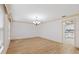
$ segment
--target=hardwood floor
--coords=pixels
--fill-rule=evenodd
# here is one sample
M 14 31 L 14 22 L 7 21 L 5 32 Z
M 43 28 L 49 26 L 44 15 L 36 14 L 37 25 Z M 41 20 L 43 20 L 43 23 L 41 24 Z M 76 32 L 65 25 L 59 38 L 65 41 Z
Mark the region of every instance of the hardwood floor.
M 17 40 L 12 40 L 8 49 L 7 54 L 59 54 L 72 53 L 76 53 L 74 54 L 79 53 L 79 49 L 76 48 L 70 45 L 68 45 L 60 43 L 53 41 L 42 38 L 38 37 L 34 37 L 36 38 L 23 39 Z

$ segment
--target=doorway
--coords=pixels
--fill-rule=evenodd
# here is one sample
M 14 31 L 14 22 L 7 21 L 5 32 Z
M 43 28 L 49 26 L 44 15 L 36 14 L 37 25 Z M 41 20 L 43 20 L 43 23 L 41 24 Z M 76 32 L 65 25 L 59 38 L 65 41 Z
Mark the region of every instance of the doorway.
M 70 19 L 63 21 L 63 43 L 73 45 L 74 47 L 75 43 L 75 23 L 74 19 Z

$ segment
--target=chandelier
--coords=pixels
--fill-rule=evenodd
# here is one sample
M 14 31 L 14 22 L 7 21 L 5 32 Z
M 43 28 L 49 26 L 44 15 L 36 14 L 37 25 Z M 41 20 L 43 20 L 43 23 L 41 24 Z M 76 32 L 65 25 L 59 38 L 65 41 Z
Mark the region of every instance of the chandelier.
M 37 19 L 33 21 L 33 24 L 38 25 L 40 24 L 40 22 L 38 18 L 39 17 L 34 17 Z

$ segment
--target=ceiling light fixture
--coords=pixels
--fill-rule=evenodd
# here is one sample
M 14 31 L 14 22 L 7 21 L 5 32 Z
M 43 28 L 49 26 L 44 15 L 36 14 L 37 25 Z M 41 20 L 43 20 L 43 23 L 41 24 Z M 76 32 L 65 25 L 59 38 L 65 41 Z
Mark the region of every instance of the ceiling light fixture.
M 34 17 L 37 19 L 33 21 L 33 24 L 38 25 L 40 24 L 40 20 L 39 22 L 38 17 Z

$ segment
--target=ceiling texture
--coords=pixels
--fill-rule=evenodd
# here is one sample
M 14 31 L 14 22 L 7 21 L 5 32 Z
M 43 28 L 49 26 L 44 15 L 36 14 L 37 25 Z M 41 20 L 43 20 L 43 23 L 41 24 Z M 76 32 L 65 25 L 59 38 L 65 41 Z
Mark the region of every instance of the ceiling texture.
M 79 12 L 79 4 L 12 4 L 11 6 L 11 10 L 14 22 L 15 21 L 21 21 L 28 22 L 32 23 L 34 19 L 35 20 L 37 19 L 34 17 L 38 17 L 38 20 L 42 21 L 40 22 L 45 22 L 50 20 L 54 20 L 62 17 L 63 16 L 69 16 Z

